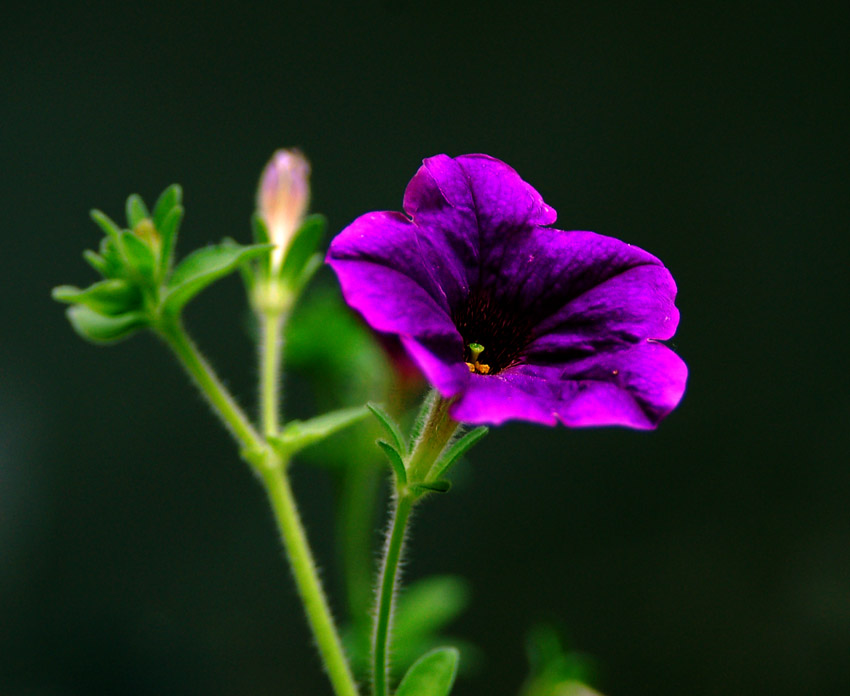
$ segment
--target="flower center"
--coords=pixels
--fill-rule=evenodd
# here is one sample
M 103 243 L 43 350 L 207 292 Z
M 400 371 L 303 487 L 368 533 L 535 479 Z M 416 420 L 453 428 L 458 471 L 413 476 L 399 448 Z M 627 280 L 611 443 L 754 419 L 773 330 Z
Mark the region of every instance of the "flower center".
M 530 340 L 533 326 L 533 318 L 528 311 L 522 311 L 509 301 L 501 298 L 497 303 L 489 291 L 480 289 L 471 293 L 465 305 L 457 309 L 453 314 L 453 321 L 463 339 L 465 348 L 463 358 L 472 372 L 492 375 L 520 362 L 522 351 Z

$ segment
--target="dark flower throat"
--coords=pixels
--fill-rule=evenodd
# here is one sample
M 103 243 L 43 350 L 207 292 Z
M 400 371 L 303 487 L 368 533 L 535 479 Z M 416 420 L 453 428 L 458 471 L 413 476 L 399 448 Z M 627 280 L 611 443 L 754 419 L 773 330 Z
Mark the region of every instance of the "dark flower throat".
M 505 369 L 520 362 L 522 351 L 531 340 L 533 325 L 533 318 L 528 311 L 523 311 L 502 299 L 497 302 L 487 290 L 480 289 L 471 292 L 466 304 L 456 309 L 452 316 L 454 323 L 463 339 L 464 345 L 464 353 L 463 360 L 471 365 L 476 362 L 489 366 L 489 374 L 496 374 Z M 476 359 L 470 351 L 469 344 L 479 344 L 485 348 Z

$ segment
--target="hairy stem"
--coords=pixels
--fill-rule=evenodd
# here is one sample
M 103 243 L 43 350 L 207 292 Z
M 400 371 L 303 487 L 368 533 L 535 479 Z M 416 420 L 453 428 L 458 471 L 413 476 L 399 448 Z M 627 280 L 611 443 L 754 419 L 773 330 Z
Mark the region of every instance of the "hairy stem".
M 261 314 L 260 319 L 262 329 L 261 360 L 261 384 L 260 391 L 263 431 L 266 436 L 278 435 L 280 415 L 280 394 L 279 387 L 281 379 L 281 370 L 283 317 L 281 313 L 268 311 Z
M 337 696 L 358 696 L 357 688 L 342 647 L 337 630 L 321 585 L 309 545 L 297 509 L 289 481 L 282 467 L 263 468 L 262 474 L 283 542 L 303 605 L 309 621 L 322 659 Z
M 390 629 L 400 558 L 407 525 L 414 502 L 412 496 L 402 495 L 395 498 L 391 529 L 388 537 L 382 566 L 375 625 L 373 649 L 373 696 L 387 696 L 388 690 L 387 684 L 389 675 L 389 655 Z
M 449 416 L 450 401 L 437 396 L 434 400 L 427 415 L 420 435 L 406 464 L 408 483 L 404 486 L 397 484 L 391 526 L 381 567 L 372 654 L 373 696 L 388 696 L 389 658 L 393 606 L 398 584 L 398 568 L 407 527 L 412 509 L 419 496 L 413 486 L 426 481 L 431 468 L 460 425 Z
M 158 326 L 158 332 L 174 352 L 187 372 L 225 426 L 246 450 L 258 451 L 265 448 L 265 441 L 257 432 L 247 417 L 189 337 L 177 319 Z
M 177 319 L 159 325 L 158 331 L 174 352 L 201 392 L 207 399 L 219 417 L 243 448 L 243 456 L 260 476 L 265 486 L 302 601 L 321 656 L 337 696 L 358 696 L 357 688 L 346 659 L 339 636 L 322 589 L 313 557 L 298 512 L 283 462 L 258 433 L 191 340 Z M 273 405 L 274 415 L 264 413 L 264 429 L 278 426 L 277 386 L 280 366 L 279 337 L 274 342 L 274 349 L 263 353 L 264 364 L 261 379 L 262 400 Z M 274 360 L 274 366 L 265 365 L 270 360 Z M 279 325 L 275 330 L 278 336 L 281 329 Z M 273 389 L 275 394 L 267 396 Z

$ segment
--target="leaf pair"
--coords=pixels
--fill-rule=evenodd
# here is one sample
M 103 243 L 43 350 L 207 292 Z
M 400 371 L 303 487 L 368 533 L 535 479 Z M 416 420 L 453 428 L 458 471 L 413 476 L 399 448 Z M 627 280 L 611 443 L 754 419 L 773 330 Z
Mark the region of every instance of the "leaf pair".
M 405 462 L 410 453 L 408 444 L 397 422 L 382 408 L 378 404 L 370 403 L 366 406 L 380 423 L 386 432 L 389 441 L 379 439 L 377 443 L 387 457 L 399 487 L 410 485 L 412 490 L 421 495 L 431 492 L 446 493 L 450 488 L 450 482 L 442 478 L 454 464 L 462 458 L 470 448 L 487 434 L 488 428 L 483 425 L 466 433 L 447 448 L 433 465 L 425 480 L 409 482 Z

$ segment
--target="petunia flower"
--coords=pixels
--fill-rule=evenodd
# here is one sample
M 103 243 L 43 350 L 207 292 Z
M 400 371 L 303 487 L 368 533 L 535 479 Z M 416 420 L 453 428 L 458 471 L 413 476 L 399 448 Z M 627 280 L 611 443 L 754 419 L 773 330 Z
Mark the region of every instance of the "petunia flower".
M 672 338 L 680 317 L 674 304 L 676 286 L 670 273 L 657 258 L 630 244 L 591 232 L 554 230 L 556 211 L 508 165 L 483 153 L 452 158 L 442 154 L 426 159 L 405 190 L 403 212 L 371 212 L 356 219 L 333 240 L 326 260 L 337 273 L 345 299 L 378 331 L 395 334 L 441 396 L 452 399 L 451 414 L 458 421 L 474 424 L 499 424 L 510 419 L 574 426 L 619 425 L 643 429 L 653 429 L 681 400 L 687 377 L 687 365 L 661 341 Z

